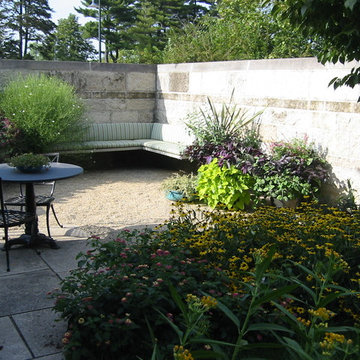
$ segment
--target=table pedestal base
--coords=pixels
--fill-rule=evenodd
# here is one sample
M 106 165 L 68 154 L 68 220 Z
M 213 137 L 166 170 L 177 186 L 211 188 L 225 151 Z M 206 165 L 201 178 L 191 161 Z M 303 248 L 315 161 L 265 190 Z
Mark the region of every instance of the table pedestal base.
M 37 233 L 36 235 L 32 235 L 24 234 L 17 238 L 11 239 L 10 238 L 8 242 L 8 246 L 9 250 L 13 245 L 23 245 L 27 247 L 29 247 L 45 245 L 49 246 L 52 249 L 58 249 L 60 248 L 57 243 L 54 239 L 41 233 Z

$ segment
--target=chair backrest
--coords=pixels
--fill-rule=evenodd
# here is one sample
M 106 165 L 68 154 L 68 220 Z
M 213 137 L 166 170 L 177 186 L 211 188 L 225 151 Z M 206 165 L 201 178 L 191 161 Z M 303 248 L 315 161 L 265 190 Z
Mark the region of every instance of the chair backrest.
M 37 189 L 41 189 L 42 195 L 54 196 L 53 195 L 53 194 L 55 190 L 55 186 L 56 182 L 54 181 L 48 181 L 50 182 L 45 182 L 35 183 L 34 185 Z M 49 158 L 50 163 L 59 162 L 60 154 L 56 152 L 51 152 L 53 153 L 46 153 L 42 155 L 44 155 Z M 21 196 L 25 196 L 24 185 L 20 183 L 20 194 Z M 37 194 L 40 191 L 36 190 Z
M 0 196 L 1 216 L 1 220 L 2 224 L 6 224 L 6 220 L 4 212 L 5 208 L 4 201 L 3 189 L 2 182 L 2 178 L 0 178 Z

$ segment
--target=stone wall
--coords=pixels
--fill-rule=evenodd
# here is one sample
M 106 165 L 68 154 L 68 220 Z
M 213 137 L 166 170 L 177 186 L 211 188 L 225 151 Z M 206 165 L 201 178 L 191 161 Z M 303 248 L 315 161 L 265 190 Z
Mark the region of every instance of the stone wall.
M 82 63 L 76 62 L 30 61 L 6 60 L 0 60 L 0 88 L 10 79 L 20 73 L 24 74 L 35 73 L 44 73 L 57 76 L 75 86 L 76 90 L 86 103 L 86 116 L 89 121 L 98 123 L 109 122 L 153 122 L 156 99 L 155 93 L 156 65 Z
M 283 59 L 159 65 L 111 64 L 68 62 L 0 60 L 0 88 L 9 79 L 19 73 L 41 72 L 58 76 L 74 85 L 80 95 L 87 103 L 87 119 L 93 122 L 158 122 L 174 124 L 183 123 L 187 115 L 197 110 L 205 105 L 208 97 L 218 104 L 228 101 L 234 89 L 234 102 L 252 112 L 263 110 L 260 129 L 261 135 L 266 143 L 306 136 L 318 146 L 327 152 L 327 159 L 332 164 L 335 176 L 341 181 L 351 179 L 355 188 L 360 192 L 360 106 L 357 101 L 360 94 L 359 87 L 353 88 L 343 87 L 335 90 L 327 85 L 334 76 L 342 76 L 348 73 L 355 63 L 340 65 L 321 65 L 313 57 L 299 59 Z
M 343 65 L 321 65 L 313 58 L 303 58 L 299 59 L 284 59 L 182 64 L 159 65 L 157 81 L 157 103 L 156 122 L 182 123 L 188 114 L 205 105 L 208 96 L 218 104 L 229 101 L 232 92 L 234 89 L 234 102 L 250 112 L 262 110 L 260 132 L 265 143 L 306 136 L 327 153 L 327 159 L 332 165 L 335 176 L 342 181 L 351 179 L 355 188 L 360 192 L 360 105 L 357 101 L 360 94 L 359 87 L 353 88 L 343 87 L 336 90 L 328 86 L 329 81 L 336 76 L 342 76 L 348 73 L 355 63 Z

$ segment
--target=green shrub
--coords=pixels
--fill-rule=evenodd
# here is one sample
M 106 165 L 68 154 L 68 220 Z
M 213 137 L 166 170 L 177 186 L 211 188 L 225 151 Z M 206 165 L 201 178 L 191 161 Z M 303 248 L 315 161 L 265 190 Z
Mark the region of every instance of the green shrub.
M 5 88 L 0 99 L 0 108 L 3 112 L 5 117 L 9 119 L 21 132 L 23 139 L 23 148 L 17 150 L 19 152 L 32 152 L 36 153 L 48 151 L 54 143 L 79 139 L 81 132 L 84 109 L 84 106 L 80 98 L 76 95 L 73 87 L 58 78 L 42 75 L 30 75 L 26 77 L 20 77 L 9 82 Z
M 250 204 L 250 190 L 254 179 L 249 175 L 244 173 L 232 165 L 229 167 L 224 166 L 220 167 L 216 158 L 210 164 L 202 165 L 198 171 L 198 182 L 197 189 L 199 198 L 204 201 L 210 206 L 214 208 L 220 204 L 224 205 L 229 209 L 244 209 L 245 205 Z

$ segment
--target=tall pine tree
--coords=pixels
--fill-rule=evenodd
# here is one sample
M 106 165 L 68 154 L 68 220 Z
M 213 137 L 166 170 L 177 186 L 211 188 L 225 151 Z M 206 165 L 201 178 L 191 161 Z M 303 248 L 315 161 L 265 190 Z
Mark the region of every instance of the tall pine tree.
M 96 52 L 94 48 L 90 43 L 89 40 L 84 39 L 83 32 L 76 16 L 71 13 L 68 18 L 60 19 L 57 27 L 55 31 L 47 36 L 42 43 L 33 47 L 38 54 L 40 58 L 48 60 L 73 61 L 88 61 Z
M 170 28 L 181 28 L 185 22 L 189 22 L 195 21 L 209 11 L 216 2 L 216 0 L 201 1 L 192 0 L 188 1 L 180 0 L 101 0 L 102 26 L 102 38 L 105 45 L 105 57 L 106 61 L 118 62 L 126 60 L 122 56 L 129 54 L 136 54 L 133 60 L 143 62 L 156 62 L 156 54 L 164 48 L 167 40 L 167 33 Z M 83 7 L 76 8 L 77 11 L 85 16 L 94 18 L 94 21 L 88 22 L 85 26 L 89 37 L 97 39 L 98 14 L 98 10 L 90 8 L 91 0 L 82 0 Z
M 29 46 L 31 42 L 36 42 L 41 40 L 43 36 L 51 32 L 55 25 L 51 20 L 51 13 L 52 11 L 48 4 L 48 0 L 2 0 L 0 3 L 0 10 L 4 18 L 4 22 L 3 23 L 4 29 L 14 35 L 10 40 L 16 47 L 17 58 L 21 59 L 28 58 Z

